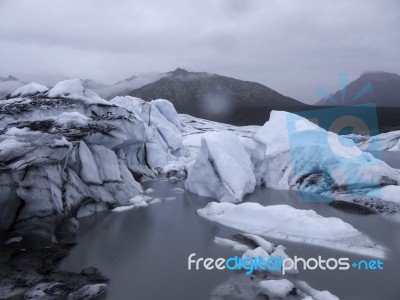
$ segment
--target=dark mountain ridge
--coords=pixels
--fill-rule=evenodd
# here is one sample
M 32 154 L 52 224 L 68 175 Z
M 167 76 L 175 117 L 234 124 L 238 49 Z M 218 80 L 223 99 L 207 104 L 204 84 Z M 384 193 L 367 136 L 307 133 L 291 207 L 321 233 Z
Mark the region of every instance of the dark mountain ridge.
M 165 76 L 154 82 L 133 90 L 128 94 L 148 101 L 161 98 L 171 101 L 179 112 L 214 120 L 235 123 L 245 115 L 252 116 L 257 119 L 258 111 L 262 108 L 262 116 L 259 118 L 265 120 L 265 115 L 268 108 L 292 110 L 293 109 L 305 109 L 309 106 L 301 102 L 281 94 L 261 84 L 253 82 L 240 80 L 220 75 L 203 72 L 190 72 L 183 69 L 179 68 L 174 71 L 165 73 Z
M 338 105 L 361 104 L 367 104 L 372 103 L 380 107 L 400 107 L 400 75 L 386 72 L 369 72 L 362 75 L 357 79 L 347 85 L 344 90 L 344 100 L 342 95 L 343 91 L 340 90 L 335 93 L 328 99 L 322 99 L 315 104 L 317 105 L 324 105 L 331 106 Z M 361 93 L 361 91 L 365 91 L 365 94 Z

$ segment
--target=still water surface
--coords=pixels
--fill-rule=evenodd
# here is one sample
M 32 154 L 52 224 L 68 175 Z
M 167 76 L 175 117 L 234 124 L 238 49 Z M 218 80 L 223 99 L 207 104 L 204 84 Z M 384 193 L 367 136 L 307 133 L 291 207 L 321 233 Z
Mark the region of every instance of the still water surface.
M 81 219 L 78 243 L 60 265 L 60 269 L 78 272 L 87 266 L 95 266 L 110 278 L 109 290 L 101 299 L 209 299 L 214 288 L 230 279 L 233 275 L 232 271 L 187 271 L 187 256 L 195 251 L 198 257 L 228 258 L 239 253 L 213 243 L 213 237 L 218 236 L 228 238 L 238 232 L 198 217 L 196 210 L 203 207 L 212 200 L 175 189 L 182 186 L 182 182 L 155 181 L 145 183 L 144 188 L 154 188 L 153 197 L 175 197 L 175 200 L 169 200 L 143 208 L 126 211 L 121 213 L 105 212 Z M 400 300 L 400 260 L 400 224 L 378 215 L 358 215 L 340 211 L 323 202 L 306 202 L 298 200 L 298 194 L 294 191 L 281 191 L 258 187 L 256 192 L 246 197 L 245 201 L 257 202 L 263 205 L 287 204 L 300 209 L 314 209 L 318 214 L 328 217 L 338 217 L 351 224 L 387 248 L 388 252 L 383 271 L 300 271 L 298 279 L 304 280 L 317 289 L 330 291 L 341 299 L 347 300 Z M 348 257 L 353 260 L 367 258 L 326 248 L 279 240 L 267 239 L 285 246 L 289 255 L 306 258 L 322 256 L 324 258 L 337 257 Z M 390 165 L 400 168 L 397 154 L 388 154 L 383 157 Z

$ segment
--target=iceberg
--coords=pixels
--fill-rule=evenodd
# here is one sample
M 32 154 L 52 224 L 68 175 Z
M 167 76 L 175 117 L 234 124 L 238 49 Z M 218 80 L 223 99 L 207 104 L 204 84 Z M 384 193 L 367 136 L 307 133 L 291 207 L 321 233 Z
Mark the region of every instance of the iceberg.
M 356 229 L 351 225 L 337 218 L 326 218 L 319 215 L 314 210 L 301 210 L 293 208 L 287 205 L 281 205 L 263 206 L 257 203 L 243 203 L 239 204 L 211 202 L 204 208 L 197 211 L 200 216 L 212 221 L 247 233 L 260 235 L 265 237 L 269 237 L 288 240 L 322 246 L 381 258 L 385 256 L 385 252 L 383 248 L 369 239 L 368 237 Z
M 286 279 L 281 279 L 275 280 L 272 279 L 268 280 L 264 280 L 259 283 L 259 285 L 263 293 L 267 294 L 269 297 L 274 298 L 283 298 L 287 296 L 292 290 L 294 287 L 293 283 Z
M 299 281 L 297 282 L 296 283 L 296 288 L 297 288 L 303 291 L 309 298 L 307 299 L 322 300 L 339 300 L 339 298 L 328 291 L 320 291 L 313 288 L 310 285 L 303 281 Z
M 192 167 L 189 169 L 187 179 L 185 182 L 185 188 L 194 193 L 202 196 L 214 198 L 222 202 L 240 203 L 245 195 L 254 191 L 256 184 L 253 167 L 251 161 L 238 137 L 234 134 L 230 132 L 216 132 L 204 135 L 202 139 L 202 144 L 197 158 Z
M 266 146 L 266 157 L 258 168 L 257 177 L 258 182 L 271 187 L 281 189 L 296 189 L 305 192 L 320 194 L 328 197 L 337 195 L 364 196 L 370 191 L 389 185 L 398 185 L 400 181 L 400 171 L 392 168 L 384 162 L 373 157 L 370 153 L 362 152 L 352 140 L 338 135 L 332 132 L 328 132 L 307 120 L 294 114 L 278 111 L 272 111 L 269 121 L 252 137 Z
M 219 237 L 215 237 L 214 239 L 214 243 L 218 245 L 225 246 L 229 247 L 236 251 L 240 251 L 244 252 L 250 250 L 250 249 L 248 246 L 241 243 L 237 241 L 235 241 L 228 239 Z

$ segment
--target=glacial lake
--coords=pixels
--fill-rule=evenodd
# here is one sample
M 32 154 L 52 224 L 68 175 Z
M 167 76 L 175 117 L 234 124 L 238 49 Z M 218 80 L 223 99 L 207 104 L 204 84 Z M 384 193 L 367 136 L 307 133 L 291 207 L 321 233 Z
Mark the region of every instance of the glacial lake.
M 175 199 L 123 212 L 104 212 L 81 219 L 77 244 L 60 264 L 59 269 L 78 272 L 87 266 L 94 266 L 110 278 L 109 289 L 100 299 L 209 299 L 213 289 L 234 277 L 234 272 L 226 270 L 222 271 L 188 270 L 187 263 L 189 254 L 196 253 L 198 257 L 226 258 L 242 254 L 227 247 L 216 245 L 213 241 L 215 236 L 229 238 L 239 232 L 208 221 L 198 216 L 196 210 L 205 206 L 211 199 L 200 197 L 178 189 L 183 187 L 183 182 L 151 181 L 143 184 L 144 188 L 151 188 L 155 191 L 150 195 L 155 198 L 175 197 Z M 384 270 L 364 271 L 352 269 L 345 271 L 299 271 L 297 279 L 305 281 L 314 288 L 320 290 L 328 290 L 343 300 L 400 300 L 399 276 L 400 272 L 400 223 L 378 215 L 357 215 L 336 209 L 324 202 L 310 202 L 300 201 L 296 191 L 280 191 L 258 186 L 256 192 L 246 197 L 245 201 L 257 202 L 263 205 L 287 204 L 300 209 L 312 209 L 324 217 L 338 217 L 370 236 L 374 240 L 387 248 L 387 257 L 384 261 Z M 286 247 L 288 256 L 334 258 L 348 257 L 350 261 L 370 258 L 317 246 L 266 238 L 268 240 Z M 394 167 L 400 168 L 398 153 L 384 153 L 383 158 Z

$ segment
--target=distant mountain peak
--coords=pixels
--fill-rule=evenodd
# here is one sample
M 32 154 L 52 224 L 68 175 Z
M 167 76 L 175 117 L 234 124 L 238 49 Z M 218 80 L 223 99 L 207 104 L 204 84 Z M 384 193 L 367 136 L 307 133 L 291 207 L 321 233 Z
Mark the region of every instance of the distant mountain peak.
M 203 72 L 191 72 L 181 68 L 177 68 L 176 70 L 163 74 L 167 75 L 158 80 L 131 91 L 129 95 L 143 99 L 147 101 L 158 99 L 167 99 L 173 103 L 178 112 L 189 114 L 199 117 L 212 119 L 218 121 L 223 121 L 234 122 L 242 118 L 243 114 L 249 114 L 253 115 L 255 111 L 260 113 L 262 120 L 265 121 L 265 115 L 268 107 L 284 109 L 292 108 L 305 109 L 306 105 L 291 98 L 285 96 L 259 83 L 246 81 L 211 73 Z
M 188 71 L 182 68 L 179 68 L 179 67 L 173 71 L 169 72 L 167 72 L 173 76 L 186 76 L 190 74 L 191 72 Z
M 316 105 L 342 105 L 346 103 L 349 104 L 369 104 L 373 103 L 377 106 L 392 107 L 400 107 L 400 75 L 393 73 L 378 71 L 374 71 L 372 72 L 367 72 L 363 74 L 357 79 L 347 85 L 344 90 L 339 90 L 333 94 L 317 102 Z M 332 101 L 327 101 L 328 97 Z
M 379 71 L 368 71 L 370 72 L 366 72 L 361 75 L 362 76 L 395 76 L 395 77 L 399 76 L 398 74 L 389 72 Z
M 12 75 L 8 75 L 8 77 L 0 77 L 0 81 L 18 81 L 18 77 L 17 79 L 16 77 Z
M 372 72 L 367 72 L 361 75 L 360 78 L 361 79 L 372 81 L 379 81 L 379 82 L 383 81 L 394 80 L 398 80 L 400 79 L 400 75 L 393 73 L 385 72 L 381 72 L 376 71 Z

